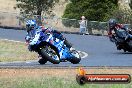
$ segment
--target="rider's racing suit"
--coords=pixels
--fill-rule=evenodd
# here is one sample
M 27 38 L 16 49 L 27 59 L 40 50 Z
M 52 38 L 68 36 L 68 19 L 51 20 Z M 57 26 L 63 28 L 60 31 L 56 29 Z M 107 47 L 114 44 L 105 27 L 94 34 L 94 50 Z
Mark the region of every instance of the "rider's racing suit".
M 42 31 L 44 32 L 42 33 L 50 33 L 54 35 L 52 36 L 61 40 L 64 40 L 64 44 L 70 49 L 72 48 L 73 50 L 72 46 L 60 32 L 56 30 L 52 30 L 51 28 L 44 28 L 43 26 L 39 26 L 36 30 L 36 28 L 28 32 L 27 33 L 27 34 L 25 38 L 26 42 L 29 43 L 30 41 L 30 40 L 34 39 L 39 38 L 39 34 L 37 34 L 37 32 Z M 29 49 L 31 52 L 30 46 L 29 44 Z
M 108 35 L 109 37 L 112 42 L 116 42 L 115 37 L 114 37 L 112 32 L 114 29 L 114 31 L 117 36 L 120 36 L 120 29 L 122 29 L 127 32 L 126 33 L 127 37 L 126 35 L 125 40 L 130 39 L 128 38 L 132 39 L 132 35 L 128 32 L 130 31 L 125 28 L 124 27 L 122 24 L 116 24 L 114 27 L 109 29 L 108 31 Z
M 128 32 L 130 31 L 125 28 L 124 27 L 124 26 L 120 24 L 116 24 L 114 27 L 109 29 L 108 31 L 108 35 L 110 39 L 110 41 L 115 42 L 115 43 L 117 47 L 117 49 L 121 50 L 120 49 L 120 48 L 119 44 L 115 38 L 114 34 L 111 32 L 114 31 L 115 33 L 115 35 L 119 37 L 120 36 L 122 31 L 120 31 L 122 28 L 125 32 L 126 36 L 125 35 L 125 40 L 126 42 L 129 38 L 132 39 L 132 35 Z

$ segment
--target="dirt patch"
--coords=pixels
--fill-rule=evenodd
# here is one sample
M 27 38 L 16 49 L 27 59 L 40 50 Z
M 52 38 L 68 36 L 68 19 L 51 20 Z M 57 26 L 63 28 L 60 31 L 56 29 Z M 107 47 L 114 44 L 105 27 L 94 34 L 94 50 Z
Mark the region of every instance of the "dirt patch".
M 34 77 L 32 78 L 41 77 L 46 77 L 44 76 L 49 77 L 47 76 L 54 77 L 73 78 L 73 80 L 78 72 L 78 69 L 0 69 L 0 78 L 13 78 L 24 77 L 28 78 L 26 77 Z M 86 73 L 91 74 L 130 74 L 131 76 L 132 72 L 132 69 L 85 69 L 86 71 Z

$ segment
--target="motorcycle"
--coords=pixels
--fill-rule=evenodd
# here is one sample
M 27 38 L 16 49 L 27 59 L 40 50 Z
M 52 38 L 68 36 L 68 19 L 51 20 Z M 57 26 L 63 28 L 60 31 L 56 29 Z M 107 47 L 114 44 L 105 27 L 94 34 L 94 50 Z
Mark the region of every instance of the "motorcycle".
M 61 40 L 54 37 L 53 36 L 51 33 L 48 33 L 46 34 L 41 31 L 39 32 L 37 32 L 33 40 L 31 40 L 31 42 L 29 44 L 31 51 L 34 51 L 38 53 L 41 57 L 38 62 L 41 64 L 45 64 L 48 61 L 54 64 L 59 64 L 61 62 L 69 61 L 74 64 L 78 64 L 81 60 L 81 58 L 78 52 L 79 51 L 74 50 L 70 51 L 71 50 L 67 47 L 66 46 L 64 43 L 65 40 Z
M 122 29 L 120 29 L 116 31 L 113 35 L 114 41 L 115 39 L 114 43 L 116 44 L 117 50 L 124 50 L 122 51 L 126 52 L 129 51 L 127 52 L 132 52 L 132 39 L 128 38 L 126 41 L 126 38 L 129 34 L 126 30 Z M 110 40 L 111 40 L 111 39 L 110 38 Z

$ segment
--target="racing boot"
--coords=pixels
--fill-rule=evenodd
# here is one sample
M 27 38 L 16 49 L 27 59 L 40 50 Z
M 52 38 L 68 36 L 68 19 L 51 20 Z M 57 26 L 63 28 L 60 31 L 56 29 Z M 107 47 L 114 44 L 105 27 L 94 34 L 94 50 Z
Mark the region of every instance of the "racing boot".
M 72 47 L 71 46 L 70 51 L 74 51 L 76 49 Z

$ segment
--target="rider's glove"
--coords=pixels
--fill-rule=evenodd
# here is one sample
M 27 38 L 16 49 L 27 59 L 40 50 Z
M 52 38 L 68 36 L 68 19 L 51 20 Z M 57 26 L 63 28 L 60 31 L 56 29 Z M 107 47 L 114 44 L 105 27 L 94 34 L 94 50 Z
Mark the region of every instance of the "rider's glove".
M 31 38 L 32 37 L 26 36 L 25 39 L 27 41 L 29 41 Z
M 112 34 L 109 38 L 111 42 L 115 42 L 116 40 L 115 41 L 115 36 L 113 35 Z
M 29 52 L 30 51 L 32 51 L 32 46 L 30 44 L 28 47 Z

